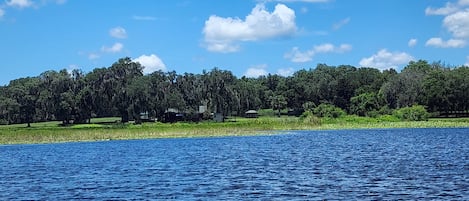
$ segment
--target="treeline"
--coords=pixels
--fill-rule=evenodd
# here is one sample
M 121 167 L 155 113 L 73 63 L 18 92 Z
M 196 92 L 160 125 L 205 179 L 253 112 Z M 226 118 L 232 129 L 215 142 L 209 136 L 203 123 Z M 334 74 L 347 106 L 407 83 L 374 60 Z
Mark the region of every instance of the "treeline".
M 6 86 L 0 87 L 0 123 L 7 124 L 55 120 L 63 121 L 64 124 L 75 123 L 86 123 L 93 117 L 120 116 L 125 123 L 132 119 L 139 123 L 141 112 L 148 112 L 150 116 L 162 119 L 166 111 L 170 108 L 185 112 L 188 116 L 197 114 L 200 106 L 206 106 L 206 113 L 220 113 L 224 115 L 243 115 L 246 110 L 271 108 L 277 110 L 287 108 L 293 111 L 311 110 L 325 104 L 340 108 L 349 114 L 355 114 L 361 116 L 375 116 L 390 113 L 396 109 L 420 104 L 435 115 L 469 111 L 469 68 L 465 66 L 449 68 L 440 63 L 430 63 L 423 61 L 411 62 L 399 73 L 393 69 L 382 71 L 372 68 L 357 68 L 349 65 L 331 66 L 320 64 L 315 68 L 307 70 L 300 70 L 287 77 L 271 74 L 257 78 L 237 77 L 230 72 L 216 68 L 197 74 L 158 71 L 147 75 L 143 75 L 143 67 L 129 58 L 122 58 L 109 67 L 96 69 L 88 73 L 78 70 L 47 71 L 35 77 L 29 77 L 13 80 Z

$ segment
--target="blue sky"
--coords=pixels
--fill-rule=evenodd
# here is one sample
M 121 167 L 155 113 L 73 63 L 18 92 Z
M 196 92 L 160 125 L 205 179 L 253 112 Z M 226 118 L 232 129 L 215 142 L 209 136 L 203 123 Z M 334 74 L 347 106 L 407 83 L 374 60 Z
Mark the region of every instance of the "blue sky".
M 447 64 L 457 66 L 469 64 L 469 0 L 427 0 L 423 1 L 393 0 L 378 1 L 374 0 L 239 0 L 235 1 L 181 0 L 162 1 L 146 0 L 85 1 L 81 0 L 2 0 L 0 4 L 0 54 L 1 62 L 0 85 L 8 84 L 10 80 L 22 77 L 38 75 L 47 70 L 73 69 L 78 68 L 88 72 L 97 67 L 108 67 L 120 58 L 128 56 L 144 65 L 146 74 L 155 70 L 197 73 L 216 67 L 232 71 L 236 76 L 254 77 L 268 73 L 286 75 L 303 68 L 313 68 L 319 63 L 334 65 L 346 64 L 361 67 L 374 67 L 382 70 L 390 68 L 400 69 L 412 60 L 424 59 L 430 61 L 441 61 Z

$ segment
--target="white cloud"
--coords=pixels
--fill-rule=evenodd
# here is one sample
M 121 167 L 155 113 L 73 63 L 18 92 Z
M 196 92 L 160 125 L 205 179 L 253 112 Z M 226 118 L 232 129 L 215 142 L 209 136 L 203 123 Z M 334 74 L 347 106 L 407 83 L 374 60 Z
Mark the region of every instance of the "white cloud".
M 292 50 L 284 55 L 285 58 L 290 59 L 290 61 L 297 63 L 302 63 L 312 61 L 313 58 L 316 54 L 321 53 L 343 53 L 351 50 L 352 46 L 348 44 L 342 44 L 339 46 L 335 46 L 331 44 L 328 43 L 320 45 L 316 46 L 315 45 L 312 49 L 304 51 L 304 52 L 300 51 L 298 47 L 293 47 Z
M 363 58 L 359 63 L 360 66 L 365 67 L 373 67 L 382 70 L 384 70 L 392 68 L 397 69 L 398 65 L 405 64 L 413 60 L 416 60 L 412 56 L 404 52 L 390 52 L 385 49 L 383 49 L 378 52 L 370 57 L 366 58 Z
M 146 74 L 148 74 L 159 70 L 166 71 L 166 66 L 163 62 L 157 55 L 153 54 L 149 55 L 142 55 L 139 57 L 135 59 L 132 60 L 139 63 L 144 67 L 143 72 Z
M 443 24 L 448 30 L 448 31 L 452 33 L 454 37 L 461 38 L 469 38 L 469 10 L 465 10 L 465 11 L 456 12 L 456 13 L 446 16 L 444 20 L 443 19 Z
M 408 46 L 411 47 L 413 47 L 417 44 L 418 40 L 416 39 L 410 39 L 408 42 Z
M 456 5 L 452 3 L 448 2 L 449 3 L 446 3 L 445 7 L 438 8 L 434 8 L 428 7 L 425 9 L 425 14 L 428 15 L 447 15 L 455 12 L 459 10 L 459 7 Z
M 268 74 L 268 72 L 266 70 L 267 65 L 265 64 L 261 64 L 263 65 L 259 65 L 248 68 L 244 75 L 247 77 L 257 78 L 258 77 L 263 76 Z
M 449 39 L 448 41 L 444 41 L 440 38 L 431 38 L 426 42 L 426 46 L 430 46 L 442 48 L 461 48 L 465 46 L 466 45 L 466 41 L 465 40 L 453 39 Z
M 469 5 L 469 0 L 459 0 L 458 3 L 458 4 L 462 6 L 466 6 Z
M 300 51 L 298 47 L 293 47 L 291 51 L 288 53 L 286 53 L 284 57 L 288 59 L 290 59 L 290 61 L 297 63 L 302 63 L 312 61 L 312 59 L 315 54 L 316 53 L 312 50 L 309 50 L 304 52 Z
M 5 12 L 1 7 L 0 9 L 0 18 L 2 18 L 4 16 Z
M 467 56 L 466 59 L 467 60 L 465 64 L 464 65 L 469 67 L 469 56 Z
M 351 19 L 349 16 L 348 18 L 346 18 L 337 23 L 333 25 L 333 29 L 336 30 L 340 29 L 341 28 L 345 25 L 349 23 Z
M 110 29 L 109 33 L 111 37 L 122 39 L 127 38 L 127 33 L 125 29 L 121 27 L 116 27 L 111 29 Z
M 234 52 L 240 50 L 238 42 L 249 41 L 256 41 L 271 38 L 286 36 L 290 36 L 296 33 L 297 28 L 295 22 L 295 12 L 284 4 L 277 4 L 273 12 L 268 11 L 263 4 L 257 4 L 252 10 L 250 14 L 243 19 L 230 17 L 225 18 L 214 15 L 210 16 L 208 20 L 205 21 L 205 25 L 203 31 L 206 48 L 210 51 L 217 52 Z
M 6 2 L 6 5 L 13 7 L 24 8 L 33 6 L 33 2 L 29 0 L 11 0 Z
M 293 75 L 294 71 L 294 69 L 290 67 L 291 68 L 279 69 L 277 70 L 277 74 L 282 76 L 287 77 Z
M 111 53 L 116 53 L 122 51 L 123 47 L 124 47 L 122 43 L 115 43 L 113 46 L 109 47 L 104 46 L 100 49 L 104 52 Z

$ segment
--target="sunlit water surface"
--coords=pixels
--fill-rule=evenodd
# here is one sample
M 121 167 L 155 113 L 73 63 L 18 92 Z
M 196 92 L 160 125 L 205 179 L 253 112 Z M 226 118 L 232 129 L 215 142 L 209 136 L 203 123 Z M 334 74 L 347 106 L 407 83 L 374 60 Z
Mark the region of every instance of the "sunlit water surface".
M 162 200 L 166 199 L 185 200 L 332 200 L 393 200 L 397 199 L 412 200 L 469 200 L 469 128 L 458 129 L 407 129 L 328 131 L 301 131 L 269 136 L 146 140 L 114 141 L 103 142 L 0 146 L 0 200 L 61 200 L 80 199 L 109 200 L 151 199 Z

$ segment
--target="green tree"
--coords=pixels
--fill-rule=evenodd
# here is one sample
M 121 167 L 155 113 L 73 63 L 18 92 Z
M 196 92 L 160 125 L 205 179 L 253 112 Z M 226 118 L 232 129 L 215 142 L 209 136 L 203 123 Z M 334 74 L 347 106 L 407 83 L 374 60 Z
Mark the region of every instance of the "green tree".
M 287 102 L 286 98 L 282 95 L 274 95 L 276 96 L 272 96 L 270 100 L 271 106 L 273 110 L 277 110 L 278 112 L 277 114 L 279 118 L 281 114 L 281 110 L 285 108 L 287 106 Z
M 129 95 L 127 90 L 127 86 L 132 82 L 132 80 L 138 77 L 143 76 L 143 67 L 138 63 L 133 61 L 129 57 L 121 58 L 109 68 L 112 77 L 110 80 L 112 84 L 113 93 L 112 100 L 113 105 L 121 118 L 121 122 L 125 123 L 129 121 L 129 115 L 128 108 L 132 101 Z
M 9 87 L 11 91 L 11 96 L 19 105 L 19 118 L 21 123 L 27 123 L 27 127 L 31 127 L 31 123 L 36 119 L 34 119 L 36 112 L 36 106 L 39 94 L 39 84 L 40 80 L 36 77 L 28 77 L 26 78 L 22 78 L 11 81 Z
M 378 110 L 382 107 L 381 100 L 381 99 L 377 93 L 371 92 L 373 93 L 364 93 L 357 96 L 351 98 L 351 107 L 350 109 L 352 114 L 355 114 L 361 116 L 372 116 L 376 115 Z
M 319 105 L 313 110 L 313 114 L 318 117 L 334 118 L 338 118 L 343 116 L 346 115 L 345 111 L 342 110 L 342 109 L 331 104 L 325 103 L 323 103 Z

